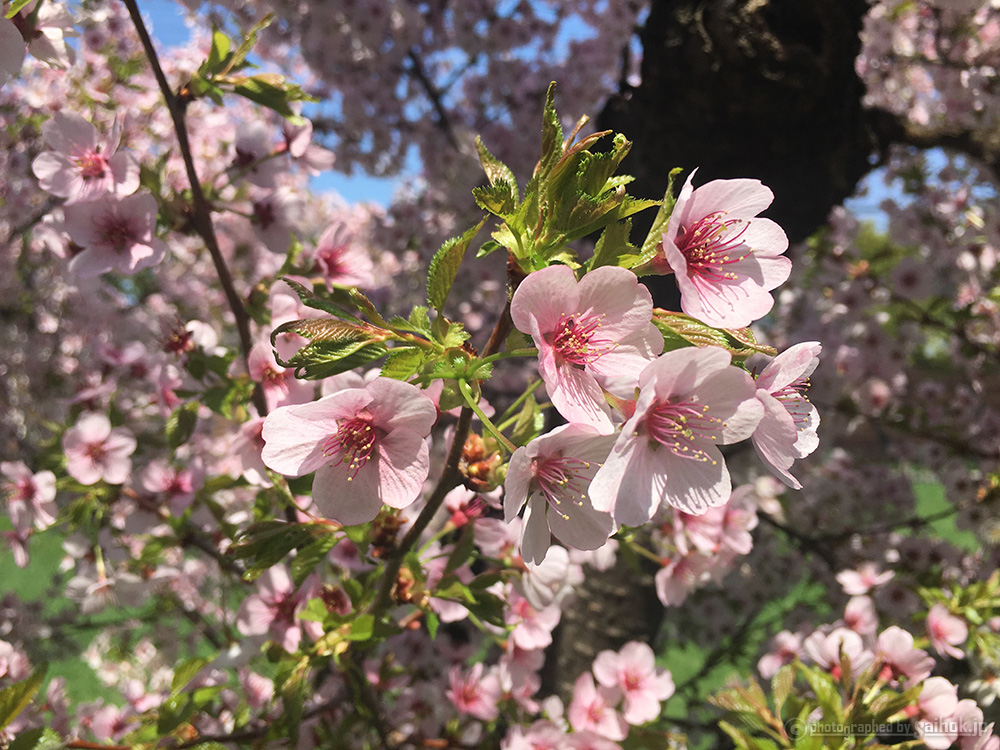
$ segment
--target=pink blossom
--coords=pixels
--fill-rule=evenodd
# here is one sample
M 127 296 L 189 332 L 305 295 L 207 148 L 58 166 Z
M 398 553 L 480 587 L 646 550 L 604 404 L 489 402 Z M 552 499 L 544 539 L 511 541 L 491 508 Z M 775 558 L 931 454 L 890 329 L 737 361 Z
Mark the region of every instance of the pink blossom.
M 924 743 L 931 750 L 946 750 L 958 739 L 958 733 L 956 723 L 950 719 L 958 708 L 957 687 L 942 677 L 930 677 L 923 684 L 916 706 L 912 706 L 909 710 L 913 724 Z
M 857 596 L 867 594 L 873 588 L 882 584 L 886 583 L 894 577 L 893 571 L 879 572 L 878 566 L 871 562 L 861 563 L 856 571 L 852 570 L 845 570 L 838 573 L 836 579 L 841 585 L 845 593 L 851 596 Z
M 678 606 L 684 602 L 688 594 L 701 582 L 707 577 L 712 565 L 712 560 L 709 556 L 695 553 L 682 556 L 676 556 L 665 561 L 664 566 L 655 574 L 654 581 L 658 598 L 664 606 Z
M 280 366 L 277 362 L 274 351 L 268 341 L 258 341 L 251 349 L 247 364 L 250 376 L 253 381 L 260 383 L 264 394 L 268 409 L 273 410 L 279 406 L 307 403 L 313 399 L 316 387 L 313 382 L 294 378 L 294 370 Z
M 836 628 L 828 634 L 816 632 L 806 638 L 803 642 L 803 652 L 815 663 L 839 679 L 841 675 L 841 654 L 849 660 L 852 674 L 856 675 L 872 662 L 873 655 L 865 649 L 861 636 L 852 630 L 844 628 Z
M 429 471 L 429 452 L 425 440 L 438 415 L 433 403 L 413 385 L 380 376 L 364 387 L 345 389 L 312 403 L 278 408 L 266 418 L 262 434 L 265 444 L 261 459 L 272 469 L 290 476 L 299 476 L 315 471 L 312 496 L 320 512 L 348 526 L 373 520 L 383 504 L 398 508 L 407 507 L 417 499 Z
M 972 699 L 964 699 L 959 701 L 955 711 L 950 719 L 955 723 L 958 734 L 959 750 L 984 750 L 991 745 L 995 748 L 997 744 L 992 732 L 993 724 L 985 725 L 982 709 Z
M 555 723 L 549 720 L 540 720 L 535 722 L 528 728 L 518 725 L 513 725 L 501 744 L 501 750 L 562 750 L 566 735 L 562 729 Z
M 269 192 L 260 192 L 252 202 L 252 228 L 256 236 L 270 251 L 283 255 L 288 252 L 292 239 L 292 233 L 298 230 L 302 218 L 303 204 L 301 199 L 295 191 L 290 188 L 283 186 Z
M 300 589 L 296 589 L 286 567 L 280 564 L 265 571 L 257 581 L 258 592 L 247 597 L 241 605 L 237 619 L 237 626 L 241 633 L 248 636 L 268 634 L 287 651 L 293 652 L 298 649 L 304 631 L 317 638 L 323 631 L 319 623 L 298 620 L 297 616 L 310 598 L 318 593 L 318 585 L 314 579 L 307 580 Z
M 179 516 L 190 506 L 194 499 L 196 483 L 200 485 L 200 475 L 196 478 L 195 473 L 188 469 L 171 466 L 164 460 L 153 460 L 143 471 L 141 477 L 142 486 L 146 491 L 163 494 L 166 498 L 172 513 Z
M 233 148 L 235 154 L 232 164 L 232 171 L 234 177 L 242 177 L 251 183 L 260 187 L 271 189 L 276 187 L 275 178 L 282 172 L 282 167 L 278 160 L 272 157 L 271 130 L 268 125 L 258 119 L 250 122 L 241 122 L 237 127 Z
M 120 198 L 112 195 L 106 195 L 90 202 L 65 206 L 66 229 L 73 241 L 84 248 L 69 263 L 69 270 L 82 278 L 92 278 L 110 271 L 132 274 L 159 263 L 165 255 L 166 245 L 154 235 L 157 212 L 156 201 L 151 194 L 143 193 Z
M 522 526 L 520 544 L 522 557 L 527 563 L 540 564 L 545 557 L 550 544 L 550 531 L 563 543 L 576 548 L 589 550 L 601 548 L 616 528 L 610 514 L 594 510 L 586 494 L 587 488 L 609 451 L 614 440 L 613 436 L 600 434 L 596 429 L 587 425 L 571 424 L 561 426 L 517 449 L 511 457 L 505 482 L 504 519 L 509 522 L 527 502 Z
M 609 739 L 618 741 L 625 739 L 628 733 L 628 726 L 625 720 L 614 708 L 622 695 L 617 688 L 595 685 L 591 672 L 586 672 L 576 680 L 572 699 L 567 714 L 570 723 L 574 730 L 579 731 L 589 730 Z
M 770 291 L 784 282 L 790 274 L 791 261 L 782 256 L 788 246 L 787 238 L 779 226 L 769 219 L 754 218 L 773 201 L 773 193 L 756 179 L 715 180 L 694 190 L 692 182 L 696 169 L 688 178 L 679 195 L 662 238 L 662 254 L 649 264 L 649 270 L 660 273 L 674 273 L 681 293 L 681 306 L 684 313 L 709 325 L 724 328 L 742 328 L 766 315 L 774 304 Z
M 122 197 L 130 195 L 139 187 L 139 165 L 129 153 L 117 152 L 121 130 L 117 120 L 108 137 L 102 141 L 95 126 L 77 113 L 59 112 L 42 125 L 42 133 L 48 146 L 53 150 L 41 153 L 32 163 L 32 169 L 43 190 L 66 199 L 68 204 L 93 200 L 109 193 Z
M 631 725 L 642 725 L 659 717 L 662 702 L 674 693 L 674 684 L 669 672 L 656 668 L 654 652 L 647 644 L 634 641 L 624 645 L 619 652 L 607 650 L 598 654 L 593 665 L 593 673 L 601 685 L 618 688 L 624 696 L 623 718 Z
M 0 493 L 6 498 L 8 513 L 15 529 L 19 532 L 23 533 L 33 526 L 41 531 L 55 523 L 58 510 L 54 501 L 56 493 L 56 477 L 51 471 L 42 471 L 35 474 L 22 462 L 17 462 L 0 462 L 0 474 L 4 478 L 0 483 Z
M 751 438 L 759 458 L 786 484 L 795 489 L 801 489 L 801 484 L 788 472 L 794 460 L 806 457 L 818 447 L 817 429 L 820 421 L 818 411 L 804 394 L 810 383 L 808 379 L 817 366 L 821 346 L 814 341 L 795 345 L 778 355 L 765 366 L 756 379 L 757 397 L 764 408 L 764 416 Z
M 60 4 L 40 1 L 26 7 L 27 15 L 33 13 L 32 7 L 39 9 L 34 24 L 32 37 L 29 42 L 28 50 L 32 56 L 54 68 L 68 68 L 75 60 L 75 50 L 66 42 L 66 38 L 79 36 L 74 27 L 74 20 L 66 8 Z
M 781 667 L 792 662 L 802 656 L 802 637 L 798 634 L 785 630 L 778 633 L 771 642 L 771 651 L 763 655 L 756 666 L 762 678 L 769 679 L 775 675 Z
M 464 674 L 459 666 L 452 667 L 449 673 L 449 688 L 446 694 L 460 713 L 472 716 L 484 721 L 491 721 L 499 716 L 498 704 L 501 696 L 500 682 L 495 671 L 491 670 L 484 676 L 484 666 L 481 662 L 474 665 L 470 671 Z
M 878 627 L 878 618 L 872 599 L 867 596 L 855 596 L 850 599 L 845 608 L 843 620 L 846 627 L 864 636 L 873 635 Z
M 965 658 L 964 652 L 956 647 L 965 642 L 968 636 L 968 627 L 964 620 L 950 614 L 945 606 L 941 604 L 935 604 L 928 613 L 926 623 L 928 635 L 932 644 L 939 654 L 948 655 L 957 659 Z
M 327 228 L 318 241 L 312 256 L 316 266 L 324 278 L 329 289 L 337 286 L 358 287 L 364 289 L 375 286 L 374 265 L 367 252 L 357 244 L 345 225 L 337 223 Z
M 515 592 L 511 592 L 508 598 L 508 604 L 505 614 L 505 622 L 513 627 L 510 633 L 510 639 L 514 645 L 525 650 L 543 649 L 552 643 L 552 632 L 558 624 L 562 613 L 556 605 L 537 610 L 524 598 Z
M 0 86 L 4 85 L 8 79 L 18 74 L 23 63 L 26 51 L 26 46 L 21 34 L 13 22 L 0 16 Z
M 578 283 L 572 270 L 568 266 L 554 265 L 528 275 L 513 294 L 510 307 L 512 320 L 518 329 L 531 335 L 539 352 L 539 369 L 552 403 L 568 421 L 589 424 L 606 434 L 613 430 L 610 413 L 599 379 L 609 377 L 635 377 L 662 349 L 662 336 L 651 322 L 652 302 L 650 294 L 631 271 L 615 267 L 601 267 L 587 274 Z
M 607 738 L 588 730 L 583 730 L 571 734 L 567 736 L 564 746 L 565 750 L 620 750 L 620 745 L 613 741 Z
M 912 685 L 929 677 L 934 665 L 934 659 L 923 650 L 915 648 L 912 634 L 896 626 L 891 626 L 878 635 L 875 651 L 877 658 L 881 659 L 884 665 L 882 678 L 896 680 L 903 678 Z
M 760 419 L 764 409 L 754 396 L 754 385 L 746 371 L 730 366 L 730 353 L 715 347 L 689 347 L 665 353 L 643 370 L 638 381 L 639 395 L 633 415 L 626 421 L 607 460 L 597 473 L 589 489 L 594 509 L 610 512 L 619 525 L 639 525 L 649 520 L 663 501 L 688 513 L 700 514 L 727 501 L 731 495 L 731 481 L 725 462 L 715 443 L 732 443 L 750 436 Z
M 104 414 L 86 413 L 81 415 L 76 424 L 65 432 L 62 438 L 62 446 L 67 458 L 67 471 L 74 479 L 87 486 L 103 480 L 111 484 L 121 484 L 128 478 L 132 467 L 131 456 L 137 445 L 133 433 L 125 427 L 113 427 Z

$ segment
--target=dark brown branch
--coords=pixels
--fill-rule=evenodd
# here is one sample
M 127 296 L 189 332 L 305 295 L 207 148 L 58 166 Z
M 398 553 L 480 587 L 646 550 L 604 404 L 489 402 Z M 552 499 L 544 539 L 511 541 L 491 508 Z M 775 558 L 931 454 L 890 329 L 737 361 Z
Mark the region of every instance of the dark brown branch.
M 450 143 L 456 150 L 460 150 L 460 146 L 452 125 L 450 118 L 442 102 L 442 96 L 428 76 L 418 55 L 411 49 L 408 53 L 408 58 L 411 64 L 410 70 L 424 89 L 437 115 L 437 121 Z
M 229 306 L 234 316 L 244 357 L 248 359 L 252 344 L 249 316 L 237 291 L 217 239 L 211 215 L 211 207 L 203 192 L 194 162 L 186 125 L 185 114 L 188 99 L 174 94 L 165 76 L 135 0 L 124 0 L 171 116 L 192 194 L 191 224 L 204 241 L 211 257 Z M 262 391 L 258 386 L 253 395 L 253 400 L 260 416 L 266 415 L 267 407 Z

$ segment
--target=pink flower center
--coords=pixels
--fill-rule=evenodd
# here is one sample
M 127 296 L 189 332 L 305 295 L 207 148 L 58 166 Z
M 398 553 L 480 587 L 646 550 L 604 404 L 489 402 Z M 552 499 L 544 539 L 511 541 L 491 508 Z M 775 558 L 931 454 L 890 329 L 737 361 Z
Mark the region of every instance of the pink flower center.
M 554 333 L 553 346 L 560 357 L 564 360 L 576 365 L 582 366 L 594 362 L 610 350 L 613 345 L 609 340 L 595 339 L 595 335 L 600 327 L 603 316 L 581 316 L 575 317 L 562 315 Z
M 279 623 L 292 624 L 295 620 L 295 614 L 298 603 L 298 601 L 294 596 L 288 595 L 274 602 L 273 606 L 274 616 L 274 621 Z
M 107 451 L 102 441 L 101 443 L 91 443 L 86 446 L 85 451 L 85 455 L 95 464 L 101 464 L 107 456 Z
M 716 432 L 722 424 L 721 420 L 708 415 L 709 407 L 694 401 L 683 401 L 676 403 L 669 401 L 659 401 L 647 413 L 644 424 L 646 433 L 655 441 L 665 446 L 678 457 L 687 458 L 703 462 L 718 463 L 698 445 L 703 441 L 713 441 L 717 439 Z
M 752 252 L 740 239 L 746 230 L 747 224 L 731 236 L 725 236 L 732 227 L 744 224 L 742 219 L 723 220 L 724 212 L 715 212 L 699 220 L 690 227 L 682 227 L 675 242 L 687 261 L 689 273 L 693 276 L 718 281 L 737 279 L 733 272 L 723 270 L 724 266 L 742 261 Z
M 254 217 L 259 224 L 262 230 L 266 230 L 277 221 L 277 214 L 274 205 L 268 202 L 253 203 Z
M 561 515 L 565 521 L 570 519 L 562 507 L 563 501 L 568 501 L 573 504 L 581 505 L 586 496 L 584 491 L 590 482 L 580 473 L 591 468 L 591 463 L 580 459 L 559 456 L 532 460 L 533 485 L 546 499 L 550 507 Z
M 100 218 L 97 223 L 100 236 L 104 244 L 120 253 L 135 244 L 136 238 L 135 229 L 128 220 L 120 216 L 111 214 Z
M 623 687 L 626 692 L 631 692 L 639 690 L 642 685 L 642 675 L 630 670 L 626 670 L 623 681 Z
M 30 478 L 20 480 L 9 488 L 13 490 L 8 497 L 9 501 L 18 500 L 24 502 L 30 502 L 36 493 L 36 488 L 32 480 Z
M 384 431 L 372 426 L 372 416 L 364 412 L 341 423 L 336 434 L 327 440 L 323 450 L 325 456 L 330 457 L 339 456 L 338 460 L 331 465 L 335 466 L 346 463 L 350 474 L 349 481 L 353 480 L 361 469 L 366 465 L 376 451 L 379 438 L 384 435 Z
M 100 154 L 98 150 L 91 151 L 86 151 L 81 154 L 77 154 L 74 158 L 80 174 L 84 180 L 89 180 L 99 178 L 104 176 L 107 170 L 108 163 L 106 159 Z

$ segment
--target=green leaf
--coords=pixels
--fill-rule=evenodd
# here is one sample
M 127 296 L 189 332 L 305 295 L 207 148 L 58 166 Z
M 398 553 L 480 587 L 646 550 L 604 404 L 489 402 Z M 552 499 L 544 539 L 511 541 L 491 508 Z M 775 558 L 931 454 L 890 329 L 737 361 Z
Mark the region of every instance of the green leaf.
M 171 694 L 178 694 L 205 666 L 211 662 L 211 659 L 205 658 L 193 658 L 180 663 L 175 670 L 171 685 Z
M 450 239 L 443 244 L 431 261 L 428 271 L 428 301 L 431 306 L 440 313 L 443 307 L 454 281 L 467 249 L 486 221 L 485 217 L 474 227 L 468 230 L 460 237 Z
M 273 11 L 266 15 L 250 29 L 248 30 L 239 46 L 233 54 L 232 67 L 237 68 L 243 67 L 246 58 L 250 53 L 256 43 L 257 34 L 272 23 L 275 15 Z
M 688 345 L 701 346 L 716 346 L 729 349 L 729 342 L 724 332 L 718 330 L 682 313 L 667 311 L 657 308 L 654 311 L 652 321 L 663 334 L 665 341 L 665 351 Z
M 538 404 L 533 394 L 529 394 L 526 398 L 517 418 L 510 436 L 511 442 L 518 446 L 523 446 L 542 433 L 545 425 L 545 417 Z
M 13 18 L 22 9 L 33 0 L 12 0 L 10 7 L 9 7 L 5 16 L 7 18 Z
M 328 555 L 330 551 L 340 540 L 339 536 L 331 533 L 323 536 L 301 549 L 291 562 L 290 570 L 295 587 L 300 586 L 304 581 Z
M 297 85 L 285 82 L 284 76 L 276 74 L 260 74 L 256 76 L 234 79 L 233 92 L 275 111 L 294 124 L 303 124 L 307 122 L 290 107 L 290 102 L 301 101 L 316 101 L 316 98 L 309 95 Z
M 186 721 L 194 713 L 195 707 L 190 695 L 184 694 L 178 694 L 169 698 L 161 704 L 158 710 L 157 731 L 162 736 L 167 735 Z
M 310 318 L 287 322 L 274 329 L 271 335 L 272 346 L 275 345 L 276 337 L 282 333 L 294 333 L 308 339 L 313 342 L 364 342 L 385 341 L 390 335 L 388 331 L 363 323 L 350 321 L 339 318 Z
M 318 309 L 338 317 L 350 319 L 354 319 L 355 313 L 353 309 L 343 306 L 332 300 L 319 297 L 310 289 L 298 282 L 286 277 L 281 277 L 281 280 L 288 284 L 296 293 L 300 300 L 307 306 L 314 309 Z
M 165 432 L 168 446 L 171 450 L 175 450 L 190 438 L 196 426 L 199 404 L 192 402 L 183 405 L 170 414 L 166 421 Z
M 473 530 L 474 524 L 468 523 L 463 527 L 461 535 L 458 542 L 454 547 L 449 555 L 445 566 L 444 573 L 450 573 L 468 561 L 473 553 L 474 547 L 474 537 Z
M 389 350 L 382 343 L 352 342 L 320 342 L 308 345 L 299 350 L 286 365 L 295 368 L 295 377 L 312 380 L 325 378 L 360 367 L 386 355 Z
M 795 676 L 795 664 L 787 664 L 780 668 L 777 673 L 772 677 L 771 686 L 775 707 L 775 713 L 780 714 L 781 709 L 791 690 Z
M 374 631 L 374 615 L 367 613 L 358 616 L 352 623 L 347 639 L 353 641 L 366 641 L 371 639 Z
M 503 184 L 516 204 L 518 198 L 516 187 L 516 180 L 512 170 L 495 157 L 486 147 L 481 138 L 477 134 L 475 142 L 483 169 L 491 185 Z
M 405 381 L 417 373 L 422 367 L 424 363 L 424 356 L 421 350 L 416 347 L 403 346 L 391 349 L 382 367 L 381 376 Z
M 478 258 L 482 258 L 487 256 L 496 250 L 497 250 L 504 246 L 493 240 L 490 240 L 483 243 L 483 244 L 477 252 L 476 257 Z
M 47 665 L 41 665 L 28 677 L 0 691 L 0 730 L 8 725 L 28 706 L 42 684 L 47 667 Z
M 304 548 L 319 538 L 337 533 L 331 525 L 322 523 L 311 523 L 291 524 L 284 521 L 270 520 L 253 524 L 240 536 L 227 553 L 229 557 L 246 561 L 247 569 L 243 576 L 245 580 L 252 581 L 265 571 L 280 561 L 292 550 Z
M 517 204 L 510 185 L 503 181 L 487 186 L 479 186 L 472 189 L 473 197 L 479 207 L 501 218 L 506 218 L 515 211 Z
M 588 265 L 588 271 L 603 266 L 618 266 L 620 260 L 623 255 L 634 253 L 636 248 L 629 243 L 629 236 L 631 229 L 631 220 L 627 219 L 623 222 L 617 222 L 606 227 L 595 245 L 594 253 Z
M 431 640 L 435 640 L 437 632 L 439 627 L 440 621 L 437 615 L 431 610 L 427 610 L 425 613 L 425 621 Z
M 555 98 L 556 82 L 551 82 L 547 90 L 543 116 L 541 159 L 535 173 L 539 180 L 544 180 L 563 154 L 563 132 L 555 106 Z
M 641 249 L 639 261 L 636 265 L 646 262 L 656 256 L 662 236 L 673 210 L 676 200 L 674 196 L 674 180 L 683 170 L 679 168 L 673 168 L 668 175 L 668 182 L 664 197 Z
M 228 37 L 215 26 L 213 25 L 212 43 L 208 58 L 199 68 L 199 73 L 206 78 L 211 78 L 223 72 L 229 60 L 231 43 Z

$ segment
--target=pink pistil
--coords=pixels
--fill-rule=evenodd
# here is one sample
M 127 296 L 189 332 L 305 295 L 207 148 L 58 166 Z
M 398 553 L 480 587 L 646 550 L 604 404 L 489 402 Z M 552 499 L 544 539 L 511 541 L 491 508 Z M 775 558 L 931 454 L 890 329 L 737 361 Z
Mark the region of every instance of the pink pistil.
M 328 440 L 324 447 L 323 454 L 328 457 L 339 456 L 339 460 L 331 464 L 335 466 L 347 462 L 350 473 L 349 481 L 354 479 L 358 473 L 372 457 L 376 450 L 378 438 L 378 431 L 371 426 L 372 417 L 366 414 L 359 415 L 341 424 L 336 434 Z
M 610 342 L 603 340 L 594 340 L 595 335 L 600 327 L 602 316 L 595 317 L 573 316 L 560 318 L 553 340 L 554 349 L 562 359 L 576 365 L 582 366 L 592 363 L 612 348 Z

